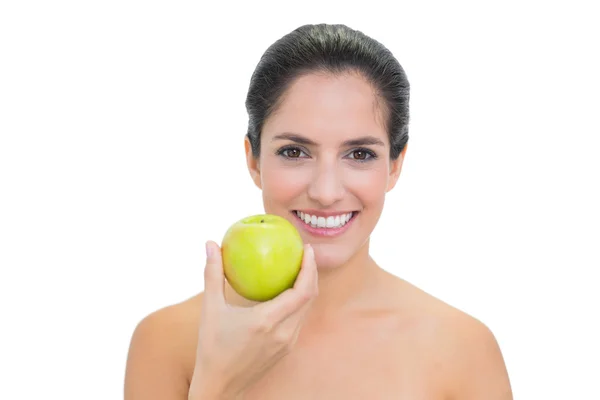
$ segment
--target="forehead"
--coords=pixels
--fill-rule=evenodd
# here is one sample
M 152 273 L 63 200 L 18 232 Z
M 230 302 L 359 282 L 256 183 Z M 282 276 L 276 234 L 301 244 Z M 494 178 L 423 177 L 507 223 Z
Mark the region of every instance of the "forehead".
M 279 107 L 266 122 L 263 128 L 263 137 L 267 138 L 282 132 L 293 132 L 322 142 L 328 139 L 333 141 L 345 139 L 354 136 L 372 135 L 382 138 L 386 136 L 382 116 L 380 100 L 376 97 L 372 86 L 360 75 L 348 73 L 336 76 L 323 73 L 315 73 L 303 76 L 293 82 L 282 98 L 282 102 Z

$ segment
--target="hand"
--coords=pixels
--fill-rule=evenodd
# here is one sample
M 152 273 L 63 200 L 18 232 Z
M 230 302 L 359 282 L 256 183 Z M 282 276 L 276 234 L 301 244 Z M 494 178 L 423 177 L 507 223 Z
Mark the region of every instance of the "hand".
M 305 244 L 301 269 L 293 288 L 286 290 L 274 299 L 246 308 L 234 307 L 226 303 L 224 293 L 225 280 L 222 265 L 221 250 L 217 244 L 209 241 L 207 245 L 207 261 L 205 269 L 205 290 L 201 310 L 201 316 L 195 368 L 190 388 L 190 393 L 211 393 L 219 398 L 235 398 L 264 375 L 284 356 L 289 353 L 296 341 L 306 314 L 318 292 L 318 275 L 312 247 Z

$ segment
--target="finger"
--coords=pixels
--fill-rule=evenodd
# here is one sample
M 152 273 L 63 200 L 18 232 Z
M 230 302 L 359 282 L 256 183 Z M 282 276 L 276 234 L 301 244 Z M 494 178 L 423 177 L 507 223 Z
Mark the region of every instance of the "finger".
M 278 324 L 280 329 L 289 332 L 293 332 L 291 339 L 291 344 L 295 343 L 299 335 L 301 329 L 307 316 L 310 309 L 315 298 L 316 297 L 312 297 L 308 302 L 303 305 L 296 311 L 291 313 Z
M 301 269 L 295 282 L 293 288 L 294 290 L 299 289 L 310 289 L 311 285 L 315 285 L 318 281 L 318 274 L 313 247 L 309 244 L 304 246 L 304 252 L 302 262 Z
M 317 268 L 314 257 L 314 251 L 310 245 L 305 245 L 301 269 L 293 287 L 285 291 L 275 298 L 256 306 L 260 311 L 266 313 L 274 324 L 280 322 L 299 310 L 316 296 L 318 288 L 316 283 L 318 279 Z
M 292 338 L 292 343 L 295 344 L 299 336 L 301 330 L 303 326 L 303 322 L 305 318 L 307 313 L 308 307 L 306 307 L 306 310 L 303 310 L 301 316 L 299 319 L 292 322 L 295 324 L 294 328 L 294 332 Z M 291 322 L 285 321 L 284 323 L 293 323 Z
M 224 293 L 224 276 L 222 263 L 221 250 L 219 246 L 214 241 L 206 241 L 206 251 L 207 257 L 204 272 L 205 290 L 204 297 L 204 301 L 210 304 L 221 304 L 225 302 Z
M 283 320 L 279 322 L 279 326 L 283 328 L 287 326 L 293 329 L 301 325 L 303 320 L 305 319 L 311 307 L 314 300 L 314 297 L 309 300 L 309 301 L 305 303 L 297 310 L 287 315 Z

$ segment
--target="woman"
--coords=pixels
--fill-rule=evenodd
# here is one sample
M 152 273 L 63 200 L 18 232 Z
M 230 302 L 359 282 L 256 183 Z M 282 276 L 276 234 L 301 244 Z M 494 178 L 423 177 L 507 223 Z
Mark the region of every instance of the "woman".
M 369 255 L 369 238 L 381 214 L 386 193 L 392 189 L 398 180 L 407 149 L 409 84 L 401 66 L 385 47 L 363 34 L 342 25 L 307 25 L 295 30 L 272 45 L 262 57 L 251 80 L 246 104 L 249 115 L 249 126 L 245 141 L 247 164 L 253 181 L 262 190 L 265 212 L 285 217 L 297 227 L 306 245 L 301 272 L 294 287 L 269 302 L 252 303 L 237 295 L 224 279 L 219 246 L 208 241 L 204 293 L 182 303 L 159 310 L 146 317 L 135 330 L 130 347 L 125 382 L 125 400 L 148 399 L 305 399 L 512 399 L 511 390 L 503 358 L 492 333 L 482 323 L 381 269 Z

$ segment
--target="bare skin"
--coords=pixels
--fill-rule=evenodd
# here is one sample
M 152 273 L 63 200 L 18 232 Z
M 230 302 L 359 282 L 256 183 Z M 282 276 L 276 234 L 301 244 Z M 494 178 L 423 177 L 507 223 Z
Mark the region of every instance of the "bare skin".
M 512 400 L 511 388 L 501 352 L 493 335 L 482 322 L 448 305 L 379 267 L 369 254 L 369 237 L 381 214 L 385 194 L 396 185 L 407 147 L 396 160 L 388 160 L 389 143 L 371 86 L 359 76 L 351 74 L 339 78 L 317 74 L 300 78 L 287 92 L 282 107 L 265 123 L 261 145 L 263 152 L 258 160 L 253 156 L 247 138 L 245 144 L 248 168 L 255 183 L 263 192 L 265 211 L 285 217 L 297 226 L 307 246 L 301 272 L 295 287 L 272 301 L 261 304 L 246 301 L 234 292 L 224 279 L 216 244 L 205 268 L 205 291 L 184 302 L 161 309 L 144 318 L 134 332 L 128 357 L 125 381 L 125 400 L 300 399 L 409 399 Z M 357 211 L 353 225 L 338 237 L 318 237 L 305 230 L 293 210 Z M 363 142 L 359 150 L 346 144 L 359 142 L 366 132 L 373 140 Z M 281 146 L 295 149 L 282 155 Z M 296 137 L 282 136 L 281 132 L 293 132 Z M 370 151 L 377 156 L 362 160 Z
M 442 302 L 405 281 L 387 273 L 370 260 L 369 288 L 350 304 L 334 312 L 311 310 L 294 347 L 273 369 L 245 393 L 244 399 L 398 399 L 512 399 L 510 384 L 500 350 L 492 333 L 478 320 Z M 141 399 L 186 400 L 194 370 L 203 293 L 188 300 L 155 312 L 142 321 L 135 332 L 128 361 L 125 400 Z M 230 304 L 245 307 L 255 304 L 240 297 L 227 284 L 226 297 Z

